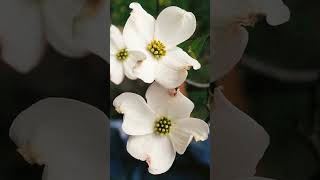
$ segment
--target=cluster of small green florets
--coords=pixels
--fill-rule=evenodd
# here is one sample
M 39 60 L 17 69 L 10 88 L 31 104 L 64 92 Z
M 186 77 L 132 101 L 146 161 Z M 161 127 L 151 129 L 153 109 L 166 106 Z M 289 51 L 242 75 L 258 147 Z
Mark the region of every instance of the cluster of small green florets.
M 152 40 L 150 44 L 148 44 L 147 48 L 152 55 L 157 59 L 158 59 L 166 55 L 165 45 L 160 41 L 158 40 Z
M 128 55 L 128 53 L 126 49 L 122 49 L 120 50 L 119 50 L 117 54 L 116 55 L 116 56 L 119 61 L 123 61 L 127 59 Z
M 154 128 L 156 133 L 160 135 L 168 135 L 170 133 L 170 129 L 172 125 L 171 122 L 171 120 L 165 117 L 163 117 L 161 118 L 155 122 L 155 126 Z

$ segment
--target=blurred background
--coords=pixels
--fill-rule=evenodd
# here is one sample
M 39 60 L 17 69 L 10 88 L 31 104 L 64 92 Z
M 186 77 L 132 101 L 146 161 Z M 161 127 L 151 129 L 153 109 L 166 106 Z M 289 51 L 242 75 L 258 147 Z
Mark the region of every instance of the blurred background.
M 79 59 L 73 59 L 62 56 L 58 53 L 48 46 L 40 64 L 28 74 L 19 74 L 0 59 L 0 137 L 0 180 L 42 180 L 42 167 L 28 164 L 16 150 L 16 146 L 9 137 L 9 129 L 14 119 L 19 113 L 38 101 L 47 97 L 61 97 L 75 99 L 92 105 L 109 114 L 108 102 L 106 103 L 109 92 L 109 71 L 108 64 L 103 60 L 96 56 L 92 55 Z
M 305 1 L 301 0 L 282 0 L 289 8 L 291 12 L 291 16 L 290 21 L 282 25 L 274 27 L 270 26 L 263 20 L 256 24 L 256 27 L 247 29 L 250 33 L 249 42 L 245 53 L 238 67 L 228 74 L 220 83 L 224 84 L 225 94 L 231 101 L 235 105 L 247 113 L 263 126 L 270 136 L 270 145 L 257 168 L 257 174 L 261 176 L 273 178 L 281 180 L 316 180 L 320 179 L 320 52 L 320 17 L 319 10 L 320 2 L 316 0 Z

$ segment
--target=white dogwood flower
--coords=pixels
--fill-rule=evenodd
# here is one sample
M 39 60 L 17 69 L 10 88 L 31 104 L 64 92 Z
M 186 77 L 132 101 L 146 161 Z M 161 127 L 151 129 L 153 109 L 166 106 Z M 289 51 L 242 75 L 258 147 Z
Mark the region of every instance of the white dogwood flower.
M 25 160 L 32 164 L 45 165 L 42 180 L 65 180 L 69 179 L 80 180 L 86 180 L 91 179 L 100 180 L 108 178 L 107 169 L 107 117 L 103 112 L 92 106 L 75 100 L 60 98 L 47 98 L 36 103 L 18 115 L 13 122 L 10 129 L 10 136 L 17 146 L 17 151 L 23 156 Z
M 135 158 L 147 162 L 149 167 L 148 171 L 153 174 L 160 174 L 166 172 L 172 165 L 176 155 L 176 153 L 183 154 L 193 138 L 197 141 L 203 141 L 208 138 L 209 128 L 207 123 L 202 120 L 189 117 L 194 107 L 194 104 L 178 90 L 176 91 L 165 89 L 157 83 L 153 83 L 148 89 L 146 93 L 146 101 L 139 95 L 132 93 L 124 93 L 115 98 L 113 104 L 118 112 L 124 114 L 122 128 L 124 132 L 130 136 L 127 143 L 127 151 Z
M 173 6 L 165 8 L 156 19 L 145 11 L 139 3 L 131 3 L 130 8 L 132 9 L 131 14 L 126 23 L 123 32 L 124 41 L 129 49 L 135 49 L 146 53 L 146 60 L 140 62 L 135 66 L 134 71 L 137 77 L 147 83 L 152 83 L 154 80 L 166 88 L 175 88 L 184 82 L 187 76 L 189 68 L 199 69 L 201 66 L 199 62 L 191 57 L 179 47 L 177 45 L 190 38 L 195 31 L 196 27 L 196 19 L 193 13 L 184 10 L 178 7 Z
M 248 42 L 248 33 L 245 27 L 248 26 L 254 26 L 259 19 L 260 15 L 266 17 L 267 23 L 273 26 L 279 25 L 289 20 L 290 16 L 290 12 L 287 6 L 280 0 L 215 0 L 213 3 L 213 8 L 212 10 L 213 14 L 211 23 L 212 35 L 211 42 L 213 46 L 213 57 L 211 62 L 210 60 L 211 79 L 211 83 L 221 78 L 237 64 L 241 58 Z
M 53 46 L 56 50 L 64 55 L 72 57 L 80 57 L 91 53 L 96 54 L 108 62 L 107 51 L 107 45 L 106 41 L 107 37 L 107 24 L 106 20 L 108 17 L 105 8 L 106 0 L 52 0 L 23 1 L 19 0 L 4 0 L 0 2 L 0 33 L 1 59 L 18 71 L 24 73 L 28 72 L 34 68 L 39 62 L 45 50 L 46 42 Z
M 119 29 L 113 25 L 111 25 L 110 30 L 110 78 L 112 82 L 118 85 L 119 84 L 123 81 L 125 75 L 126 76 L 131 80 L 137 79 L 133 71 L 135 65 L 146 58 L 144 54 L 142 52 L 129 50 L 124 43 L 122 35 Z
M 211 123 L 213 124 L 212 137 L 212 149 L 213 175 L 213 179 L 218 180 L 272 180 L 259 177 L 253 177 L 256 171 L 256 167 L 260 159 L 262 158 L 265 151 L 269 144 L 269 136 L 262 127 L 251 118 L 233 105 L 226 99 L 220 89 L 221 88 L 216 88 L 214 92 L 214 99 L 211 105 Z

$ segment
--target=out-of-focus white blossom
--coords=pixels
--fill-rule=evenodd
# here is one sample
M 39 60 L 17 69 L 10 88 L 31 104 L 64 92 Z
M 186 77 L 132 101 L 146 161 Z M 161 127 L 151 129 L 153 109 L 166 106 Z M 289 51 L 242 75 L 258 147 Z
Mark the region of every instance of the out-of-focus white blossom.
M 211 83 L 221 78 L 237 64 L 241 58 L 248 42 L 248 33 L 245 27 L 248 26 L 254 26 L 261 16 L 267 17 L 266 18 L 267 23 L 273 26 L 279 25 L 289 20 L 290 16 L 290 12 L 287 6 L 280 0 L 214 0 L 212 12 L 213 12 L 211 24 L 212 34 L 211 42 L 213 46 L 213 57 L 210 63 L 210 73 Z
M 17 151 L 23 156 L 25 160 L 32 164 L 44 165 L 43 180 L 86 180 L 90 179 L 99 180 L 104 180 L 108 178 L 107 169 L 107 140 L 107 118 L 104 113 L 92 106 L 75 100 L 60 98 L 47 98 L 36 103 L 18 115 L 14 121 L 10 129 L 10 136 L 17 146 Z
M 0 35 L 1 59 L 18 71 L 24 73 L 28 72 L 34 68 L 39 62 L 44 52 L 45 48 L 47 42 L 59 52 L 66 56 L 75 57 L 80 57 L 88 54 L 93 53 L 108 61 L 107 52 L 107 23 L 106 0 L 52 0 L 32 0 L 28 1 L 22 0 L 4 0 L 0 2 Z

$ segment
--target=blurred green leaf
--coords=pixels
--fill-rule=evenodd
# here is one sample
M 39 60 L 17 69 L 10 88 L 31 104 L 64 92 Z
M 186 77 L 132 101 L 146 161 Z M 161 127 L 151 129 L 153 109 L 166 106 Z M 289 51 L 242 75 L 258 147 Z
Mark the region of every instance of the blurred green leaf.
M 189 40 L 179 45 L 179 47 L 180 47 L 186 51 L 189 55 L 195 59 L 198 59 L 204 48 L 204 46 L 209 37 L 209 34 L 205 34 L 193 40 Z

